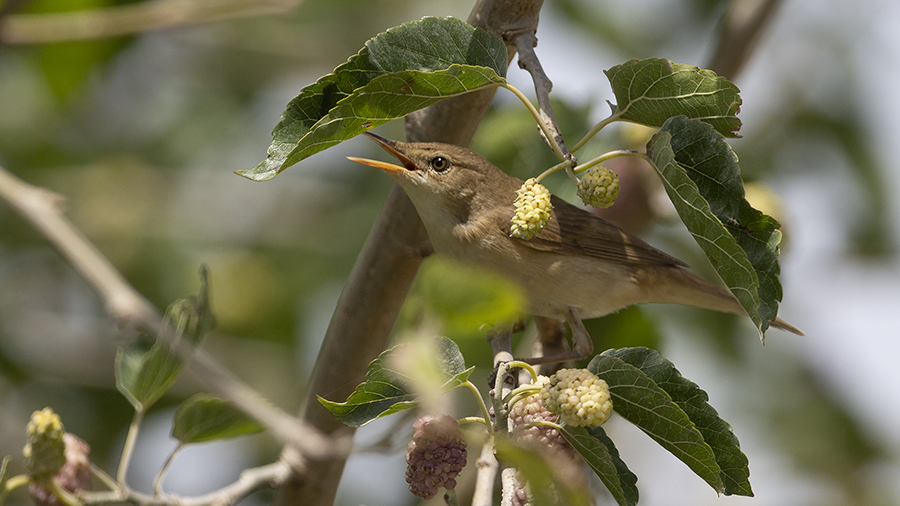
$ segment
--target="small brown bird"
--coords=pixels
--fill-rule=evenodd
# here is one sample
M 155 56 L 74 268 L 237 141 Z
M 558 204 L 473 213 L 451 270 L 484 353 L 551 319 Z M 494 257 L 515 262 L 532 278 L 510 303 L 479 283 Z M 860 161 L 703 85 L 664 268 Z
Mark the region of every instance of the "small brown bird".
M 587 211 L 552 196 L 552 214 L 548 225 L 529 241 L 510 237 L 510 221 L 514 213 L 513 202 L 523 181 L 507 174 L 473 151 L 458 146 L 440 143 L 405 143 L 389 140 L 368 132 L 368 136 L 399 160 L 402 166 L 379 161 L 350 157 L 354 161 L 384 170 L 396 180 L 409 196 L 424 223 L 434 249 L 439 256 L 488 268 L 505 276 L 520 286 L 528 300 L 531 315 L 565 319 L 573 332 L 573 351 L 566 355 L 547 358 L 539 362 L 553 362 L 585 357 L 593 351 L 592 341 L 580 319 L 604 316 L 634 304 L 647 303 L 674 303 L 738 314 L 747 314 L 730 292 L 684 269 L 685 264 Z M 780 319 L 774 319 L 770 325 L 801 335 L 802 331 Z

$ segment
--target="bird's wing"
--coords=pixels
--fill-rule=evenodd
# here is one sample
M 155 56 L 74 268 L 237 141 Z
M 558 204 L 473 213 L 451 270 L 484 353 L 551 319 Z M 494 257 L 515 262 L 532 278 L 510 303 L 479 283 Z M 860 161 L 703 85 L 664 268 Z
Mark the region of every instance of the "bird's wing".
M 658 265 L 685 266 L 685 263 L 651 246 L 642 240 L 625 232 L 618 227 L 584 210 L 574 206 L 552 195 L 553 212 L 549 223 L 543 230 L 530 240 L 514 239 L 520 244 L 536 250 L 592 257 L 621 264 L 634 265 Z

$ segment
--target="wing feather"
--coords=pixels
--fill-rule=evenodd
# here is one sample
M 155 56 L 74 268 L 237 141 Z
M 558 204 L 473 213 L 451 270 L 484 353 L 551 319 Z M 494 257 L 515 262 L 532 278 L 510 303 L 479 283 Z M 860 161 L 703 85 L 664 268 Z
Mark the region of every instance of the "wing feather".
M 543 230 L 530 240 L 513 239 L 521 244 L 536 250 L 591 257 L 627 265 L 654 265 L 685 266 L 685 263 L 651 246 L 643 240 L 624 231 L 611 223 L 569 203 L 555 196 L 551 196 L 553 210 L 549 223 Z

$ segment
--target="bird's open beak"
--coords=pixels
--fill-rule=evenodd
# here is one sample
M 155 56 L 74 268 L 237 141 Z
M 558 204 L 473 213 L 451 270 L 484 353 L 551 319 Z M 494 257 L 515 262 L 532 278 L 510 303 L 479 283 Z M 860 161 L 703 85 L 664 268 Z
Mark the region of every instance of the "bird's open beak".
M 395 172 L 402 173 L 408 171 L 416 171 L 416 165 L 405 155 L 397 149 L 397 143 L 393 141 L 369 132 L 364 132 L 364 134 L 371 138 L 383 148 L 397 158 L 402 164 L 402 166 L 380 161 L 355 157 L 347 157 L 349 160 L 381 169 L 388 172 Z

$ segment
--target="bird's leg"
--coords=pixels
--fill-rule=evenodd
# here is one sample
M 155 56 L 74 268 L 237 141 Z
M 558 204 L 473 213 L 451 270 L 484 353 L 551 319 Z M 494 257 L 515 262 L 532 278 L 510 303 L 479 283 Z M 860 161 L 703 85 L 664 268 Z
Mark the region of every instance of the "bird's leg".
M 569 307 L 564 312 L 565 319 L 572 331 L 572 339 L 574 352 L 578 354 L 578 359 L 582 359 L 593 353 L 594 347 L 593 340 L 585 327 L 576 309 Z
M 576 309 L 572 308 L 566 308 L 563 312 L 565 319 L 572 331 L 573 350 L 549 356 L 534 357 L 523 360 L 531 364 L 544 364 L 562 362 L 570 360 L 576 360 L 584 358 L 588 356 L 592 353 L 594 348 L 592 339 L 585 327 Z
M 534 319 L 538 334 L 535 340 L 532 352 L 534 357 L 543 356 L 548 356 L 552 357 L 567 352 L 571 350 L 566 334 L 566 326 L 563 320 L 545 317 L 535 316 Z M 535 368 L 539 375 L 550 376 L 561 368 L 569 367 L 573 366 L 570 361 L 547 364 L 543 364 Z

